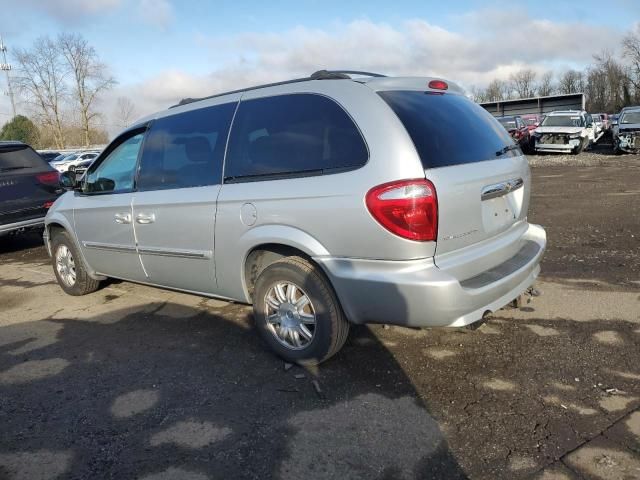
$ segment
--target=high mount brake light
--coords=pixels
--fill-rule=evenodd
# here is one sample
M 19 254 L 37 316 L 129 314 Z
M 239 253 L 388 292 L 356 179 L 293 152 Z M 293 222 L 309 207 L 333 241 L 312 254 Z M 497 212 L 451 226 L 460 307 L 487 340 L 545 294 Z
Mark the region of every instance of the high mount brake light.
M 434 185 L 430 181 L 423 179 L 390 182 L 374 187 L 367 193 L 365 199 L 367 207 L 372 216 L 384 227 L 391 232 L 403 238 L 416 241 L 435 241 L 437 237 L 438 215 L 438 206 L 436 193 Z
M 441 90 L 446 90 L 448 89 L 448 85 L 445 81 L 439 80 L 432 80 L 428 83 L 428 87 L 432 89 Z

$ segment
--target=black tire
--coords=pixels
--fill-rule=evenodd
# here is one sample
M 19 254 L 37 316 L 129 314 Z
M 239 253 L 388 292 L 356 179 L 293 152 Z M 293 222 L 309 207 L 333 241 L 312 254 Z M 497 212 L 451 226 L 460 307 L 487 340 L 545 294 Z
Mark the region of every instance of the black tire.
M 59 285 L 68 294 L 74 296 L 79 296 L 88 294 L 97 290 L 100 285 L 99 281 L 91 278 L 88 274 L 81 255 L 77 249 L 74 242 L 66 231 L 58 231 L 53 237 L 51 241 L 53 270 Z M 64 247 L 70 252 L 74 265 L 75 277 L 75 281 L 72 283 L 64 279 L 57 265 L 58 255 Z
M 261 272 L 256 281 L 253 295 L 254 299 L 253 305 L 256 328 L 264 340 L 276 354 L 288 362 L 306 365 L 319 364 L 337 353 L 345 343 L 349 330 L 349 324 L 345 317 L 338 300 L 330 284 L 323 273 L 306 259 L 299 257 L 286 257 L 269 265 Z M 297 350 L 284 345 L 267 321 L 266 296 L 278 282 L 289 282 L 302 290 L 300 294 L 306 294 L 312 305 L 315 316 L 315 323 L 313 335 L 310 342 Z
M 574 149 L 573 154 L 577 154 L 576 155 L 582 152 L 586 147 L 588 143 L 588 138 L 584 138 L 580 141 L 582 142 Z

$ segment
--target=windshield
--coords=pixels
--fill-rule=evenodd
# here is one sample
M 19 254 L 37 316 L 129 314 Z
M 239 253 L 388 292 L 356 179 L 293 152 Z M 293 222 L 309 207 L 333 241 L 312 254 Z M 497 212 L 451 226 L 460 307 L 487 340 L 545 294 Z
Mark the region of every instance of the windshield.
M 534 126 L 537 124 L 538 120 L 535 118 L 523 118 L 523 120 L 527 126 Z
M 482 107 L 463 96 L 455 94 L 435 94 L 431 92 L 413 91 L 380 91 L 379 94 L 397 115 L 412 139 L 424 167 L 431 168 L 478 162 L 504 156 L 513 156 L 523 154 L 509 135 L 497 120 Z
M 639 124 L 640 122 L 640 111 L 633 111 L 635 112 L 630 112 L 624 113 L 621 119 L 620 123 L 623 124 Z
M 514 118 L 498 118 L 498 121 L 508 130 L 512 130 L 517 128 L 516 126 L 516 122 Z
M 584 127 L 584 121 L 581 116 L 573 115 L 556 115 L 554 116 L 548 116 L 542 121 L 541 126 L 546 127 Z
M 14 145 L 10 146 L 0 146 L 0 176 L 11 174 L 38 171 L 36 172 L 48 171 L 49 168 L 44 160 L 30 147 L 26 145 Z

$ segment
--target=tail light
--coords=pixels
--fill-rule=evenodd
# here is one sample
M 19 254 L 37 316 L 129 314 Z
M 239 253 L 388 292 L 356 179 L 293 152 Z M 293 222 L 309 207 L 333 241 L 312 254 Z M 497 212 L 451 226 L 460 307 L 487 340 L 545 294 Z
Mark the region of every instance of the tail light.
M 384 227 L 391 232 L 403 238 L 418 241 L 435 241 L 437 237 L 438 215 L 438 206 L 435 188 L 430 181 L 423 179 L 415 179 L 392 182 L 380 185 L 371 189 L 366 195 L 365 201 L 368 209 L 372 216 Z
M 47 185 L 59 185 L 59 172 L 46 172 L 42 173 L 36 175 L 36 178 L 39 183 Z
M 43 206 L 45 209 L 49 209 L 53 204 L 55 202 L 51 201 L 48 201 L 44 203 Z

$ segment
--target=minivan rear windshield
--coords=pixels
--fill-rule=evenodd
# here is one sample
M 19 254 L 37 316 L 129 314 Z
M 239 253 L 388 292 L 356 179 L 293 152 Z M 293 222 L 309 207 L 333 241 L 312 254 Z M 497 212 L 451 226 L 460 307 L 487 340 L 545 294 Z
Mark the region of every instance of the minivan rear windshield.
M 19 173 L 27 173 L 37 171 L 45 171 L 49 170 L 45 161 L 29 146 L 21 144 L 15 145 L 0 145 L 0 176 Z
M 441 94 L 418 91 L 380 91 L 379 94 L 400 119 L 414 143 L 424 168 L 432 168 L 478 162 L 506 156 L 521 155 L 522 153 L 516 146 L 508 133 L 494 117 L 484 109 L 462 95 L 445 93 Z

